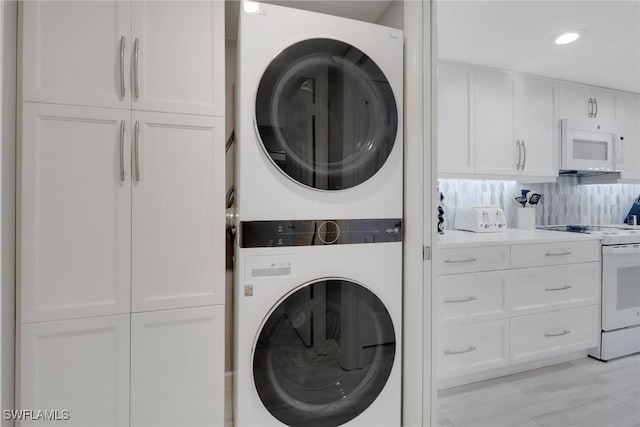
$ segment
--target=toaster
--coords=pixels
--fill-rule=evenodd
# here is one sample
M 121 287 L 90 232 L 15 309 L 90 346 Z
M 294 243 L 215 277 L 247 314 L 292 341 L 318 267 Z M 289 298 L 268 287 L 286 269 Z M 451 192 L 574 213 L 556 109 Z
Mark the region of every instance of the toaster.
M 454 228 L 458 230 L 464 230 L 474 232 L 503 232 L 506 228 L 506 223 L 504 211 L 500 208 L 494 207 L 467 207 L 458 209 L 456 214 Z

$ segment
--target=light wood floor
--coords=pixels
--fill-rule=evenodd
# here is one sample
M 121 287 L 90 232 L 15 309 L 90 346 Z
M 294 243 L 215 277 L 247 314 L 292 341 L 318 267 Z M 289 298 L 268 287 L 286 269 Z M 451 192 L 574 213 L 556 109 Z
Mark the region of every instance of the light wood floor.
M 591 358 L 587 358 L 500 378 L 440 391 L 438 395 L 438 427 L 525 427 L 533 426 L 568 427 L 640 427 L 640 355 L 633 355 L 604 363 Z

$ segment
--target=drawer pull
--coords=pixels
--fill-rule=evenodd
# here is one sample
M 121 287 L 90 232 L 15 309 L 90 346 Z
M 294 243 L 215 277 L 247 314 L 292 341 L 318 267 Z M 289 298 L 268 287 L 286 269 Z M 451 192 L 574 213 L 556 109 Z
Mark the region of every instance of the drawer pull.
M 447 350 L 443 353 L 446 355 L 451 355 L 468 353 L 476 350 L 477 348 L 473 346 L 471 346 L 464 350 L 459 351 L 455 351 Z
M 564 251 L 566 252 L 554 253 L 547 253 L 544 255 L 549 256 L 563 256 L 572 254 L 572 252 L 570 251 Z
M 457 303 L 468 302 L 472 301 L 477 300 L 477 298 L 473 296 L 470 296 L 470 297 L 463 299 L 456 299 L 458 300 L 452 299 L 445 299 L 444 302 L 447 303 Z
M 572 331 L 568 330 L 564 330 L 563 332 L 559 333 L 554 333 L 556 334 L 550 333 L 545 333 L 545 336 L 548 337 L 556 337 L 566 335 L 570 333 Z
M 564 285 L 564 286 L 557 288 L 546 288 L 546 291 L 559 291 L 569 289 L 573 286 L 570 285 Z
M 477 258 L 466 258 L 468 259 L 454 260 L 450 260 L 448 259 L 443 262 L 447 263 L 460 263 L 473 262 L 477 261 Z

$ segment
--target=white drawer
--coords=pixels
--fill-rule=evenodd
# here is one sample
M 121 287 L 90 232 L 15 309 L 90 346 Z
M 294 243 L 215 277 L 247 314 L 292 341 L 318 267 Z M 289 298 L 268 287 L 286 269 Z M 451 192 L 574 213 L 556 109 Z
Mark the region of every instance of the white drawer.
M 509 319 L 503 319 L 464 325 L 440 328 L 438 343 L 438 379 L 442 379 L 484 371 L 490 369 L 508 366 L 509 362 L 508 340 L 509 336 Z
M 437 305 L 439 324 L 445 326 L 475 321 L 482 321 L 508 317 L 509 301 L 509 270 L 504 270 L 497 271 L 440 276 L 437 279 Z
M 550 243 L 511 245 L 511 268 L 567 264 L 572 263 L 595 262 L 600 260 L 600 242 L 596 240 L 595 241 Z
M 599 330 L 599 305 L 594 305 L 560 311 L 511 318 L 511 345 L 510 358 L 512 364 L 526 362 L 554 356 L 570 352 L 596 347 Z
M 511 315 L 516 316 L 589 305 L 599 304 L 600 298 L 600 262 L 595 262 L 587 263 L 573 264 L 549 267 L 524 268 L 511 270 L 511 281 L 512 285 L 511 300 Z
M 485 246 L 473 247 L 440 249 L 438 252 L 436 274 L 441 275 L 505 269 L 509 269 L 509 247 L 500 245 L 498 246 Z

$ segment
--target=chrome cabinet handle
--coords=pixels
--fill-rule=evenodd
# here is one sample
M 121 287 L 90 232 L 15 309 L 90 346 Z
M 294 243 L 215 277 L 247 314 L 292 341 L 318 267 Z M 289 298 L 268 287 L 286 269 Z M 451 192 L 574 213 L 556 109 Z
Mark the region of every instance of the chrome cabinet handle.
M 593 117 L 593 100 L 592 98 L 588 98 L 588 117 Z
M 521 145 L 523 152 L 523 159 L 521 169 L 524 170 L 525 168 L 527 156 L 526 148 L 526 144 L 524 140 L 521 141 Z
M 135 165 L 134 170 L 135 178 L 136 182 L 140 182 L 140 176 L 139 153 L 139 121 L 136 121 L 135 127 L 134 150 Z
M 521 144 L 520 140 L 517 140 L 516 144 L 518 148 L 518 160 L 516 165 L 516 169 L 519 170 L 520 170 L 521 160 Z
M 443 262 L 445 263 L 460 263 L 473 262 L 477 261 L 477 258 L 467 258 L 469 259 L 455 260 L 450 260 L 448 259 Z
M 445 299 L 444 302 L 447 303 L 457 303 L 470 302 L 476 300 L 477 300 L 477 298 L 473 296 L 470 296 L 470 297 L 463 299 L 456 299 L 458 300 L 452 299 Z
M 564 286 L 557 288 L 545 288 L 546 291 L 559 291 L 569 289 L 573 286 L 570 285 L 564 285 Z
M 594 97 L 593 101 L 595 108 L 594 112 L 593 117 L 597 117 L 598 112 L 598 108 L 597 99 L 595 98 Z
M 473 346 L 469 346 L 467 349 L 459 351 L 454 351 L 448 350 L 444 351 L 444 354 L 447 355 L 451 355 L 468 353 L 473 351 L 477 350 L 477 348 Z
M 125 122 L 123 119 L 120 124 L 120 139 L 119 143 L 120 153 L 120 182 L 124 182 L 125 178 L 124 161 L 124 142 L 125 126 Z
M 568 330 L 564 330 L 563 332 L 559 333 L 554 333 L 556 334 L 550 333 L 545 333 L 545 337 L 556 337 L 566 335 L 570 333 L 572 331 Z
M 556 253 L 547 253 L 544 255 L 549 256 L 563 256 L 572 254 L 572 252 L 570 251 L 564 251 L 566 252 Z
M 120 45 L 120 94 L 124 99 L 126 93 L 125 88 L 125 77 L 124 70 L 125 48 L 125 36 L 121 36 Z
M 137 37 L 134 42 L 134 95 L 136 99 L 139 99 L 139 40 Z

